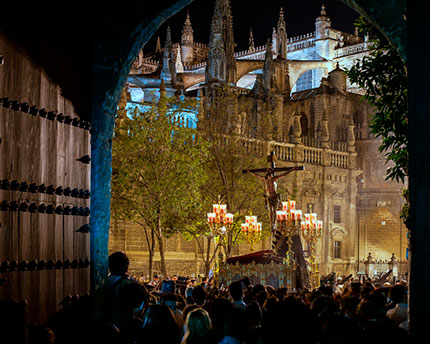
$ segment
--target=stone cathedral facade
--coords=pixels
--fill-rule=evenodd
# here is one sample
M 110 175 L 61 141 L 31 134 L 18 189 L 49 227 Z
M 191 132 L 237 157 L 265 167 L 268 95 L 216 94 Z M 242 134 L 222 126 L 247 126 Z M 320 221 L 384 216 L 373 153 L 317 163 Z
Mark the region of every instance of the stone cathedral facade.
M 168 29 L 164 46 L 158 41 L 154 52 L 140 52 L 129 75 L 127 87 L 127 99 L 123 99 L 122 107 L 132 107 L 151 101 L 158 96 L 161 84 L 169 95 L 180 94 L 199 97 L 204 102 L 219 85 L 230 85 L 243 111 L 232 116 L 240 117 L 246 125 L 240 127 L 240 133 L 250 141 L 250 148 L 262 154 L 275 150 L 278 167 L 305 164 L 305 171 L 293 173 L 286 178 L 287 189 L 297 189 L 297 208 L 306 211 L 312 208 L 324 222 L 323 236 L 318 243 L 316 255 L 322 275 L 333 272 L 346 274 L 359 272 L 357 262 L 366 259 L 370 252 L 374 259 L 389 260 L 394 252 L 396 259 L 405 259 L 407 248 L 406 229 L 398 217 L 403 202 L 401 192 L 403 185 L 385 180 L 385 158 L 378 150 L 380 140 L 371 135 L 369 128 L 372 109 L 361 97 L 363 91 L 350 83 L 343 71 L 371 51 L 371 43 L 357 33 L 351 34 L 334 29 L 323 5 L 315 21 L 315 31 L 295 37 L 288 38 L 286 15 L 280 10 L 278 22 L 265 46 L 255 47 L 251 31 L 248 51 L 234 51 L 233 18 L 228 0 L 216 0 L 208 46 L 194 41 L 191 17 L 186 15 L 180 42 L 173 43 Z M 125 250 L 131 258 L 131 271 L 137 274 L 145 273 L 146 252 L 144 240 L 140 239 L 137 227 L 112 220 L 110 250 Z M 196 243 L 183 241 L 179 236 L 167 240 L 166 260 L 169 273 L 196 274 L 203 272 Z M 236 254 L 249 253 L 249 246 L 243 244 L 236 248 Z M 270 242 L 263 241 L 257 249 L 270 249 Z M 257 137 L 263 125 L 266 137 Z

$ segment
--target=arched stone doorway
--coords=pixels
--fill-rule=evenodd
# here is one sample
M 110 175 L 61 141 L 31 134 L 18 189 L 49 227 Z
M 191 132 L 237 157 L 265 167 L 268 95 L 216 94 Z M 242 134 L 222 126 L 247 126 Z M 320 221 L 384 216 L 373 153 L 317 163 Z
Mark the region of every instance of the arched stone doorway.
M 85 7 L 69 11 L 70 21 L 56 21 L 49 17 L 50 11 L 44 12 L 45 8 L 39 2 L 30 8 L 25 11 L 34 16 L 28 25 L 45 25 L 58 32 L 56 39 L 65 39 L 68 45 L 75 48 L 77 53 L 72 56 L 70 63 L 75 66 L 81 66 L 82 60 L 72 60 L 85 58 L 84 68 L 88 67 L 87 60 L 92 58 L 91 67 L 83 71 L 84 76 L 80 83 L 72 87 L 52 70 L 47 71 L 71 98 L 84 99 L 91 93 L 91 110 L 80 111 L 83 116 L 89 116 L 90 111 L 92 119 L 91 224 L 91 245 L 93 268 L 92 281 L 94 286 L 102 281 L 107 273 L 107 243 L 109 228 L 109 220 L 111 140 L 117 103 L 129 68 L 138 51 L 165 20 L 192 2 L 192 0 L 166 0 L 161 2 L 132 1 L 111 8 L 105 4 L 98 6 L 94 12 L 84 17 L 84 29 L 79 29 L 73 40 L 67 40 L 74 36 L 61 37 L 66 27 L 75 29 L 77 18 L 82 18 Z M 430 98 L 427 93 L 430 76 L 429 64 L 430 54 L 428 49 L 430 39 L 427 34 L 427 22 L 430 11 L 428 2 L 408 1 L 408 27 L 406 31 L 402 10 L 407 2 L 401 0 L 386 2 L 367 0 L 342 0 L 378 25 L 398 48 L 404 60 L 408 59 L 408 71 L 410 86 L 409 124 L 411 225 L 413 232 L 411 237 L 412 259 L 410 294 L 411 298 L 411 330 L 418 335 L 427 333 L 425 321 L 429 316 L 430 307 L 427 295 L 427 288 L 430 278 L 427 249 L 430 238 L 430 228 L 425 214 L 430 200 L 430 185 L 428 180 L 430 156 L 427 139 L 429 130 L 428 112 L 430 108 Z M 3 11 L 10 14 L 15 21 L 13 14 L 20 12 L 18 24 L 26 14 L 18 11 Z M 34 56 L 34 60 L 43 60 L 42 65 L 48 65 L 46 56 Z M 94 29 L 92 39 L 88 33 L 93 23 Z M 86 92 L 85 87 L 91 84 L 91 91 Z M 405 37 L 408 36 L 408 49 L 406 50 Z M 85 45 L 89 40 L 93 46 Z M 40 14 L 40 20 L 33 20 Z M 51 44 L 55 50 L 55 40 Z
M 417 238 L 423 239 L 422 244 L 429 241 L 430 231 L 424 232 L 428 225 L 423 216 L 418 211 L 428 204 L 430 193 L 426 191 L 430 186 L 425 176 L 428 163 L 423 164 L 425 171 L 415 169 L 417 163 L 430 160 L 429 153 L 417 148 L 428 132 L 428 125 L 420 125 L 426 122 L 424 115 L 428 112 L 429 99 L 423 92 L 430 77 L 428 62 L 430 55 L 428 49 L 423 51 L 423 34 L 429 9 L 428 3 L 419 3 L 408 2 L 408 23 L 413 23 L 408 28 L 409 48 L 406 52 L 406 33 L 402 10 L 405 5 L 405 1 L 384 2 L 359 0 L 342 0 L 346 4 L 355 9 L 376 25 L 395 44 L 404 60 L 408 57 L 410 64 L 408 72 L 411 82 L 410 132 L 411 162 L 410 175 L 411 197 L 411 225 L 416 232 L 410 241 L 413 253 L 411 275 L 411 319 L 416 323 L 411 323 L 411 330 L 425 330 L 425 326 L 421 326 L 420 315 L 424 320 L 429 308 L 425 301 L 418 304 L 416 300 L 427 300 L 424 285 L 429 283 L 429 274 L 424 245 L 418 246 Z M 94 282 L 97 283 L 104 278 L 106 271 L 107 241 L 109 222 L 109 187 L 110 178 L 108 174 L 110 161 L 110 137 L 112 133 L 115 109 L 128 67 L 137 54 L 137 48 L 147 41 L 163 19 L 182 9 L 192 1 L 169 1 L 158 6 L 158 10 L 150 11 L 153 16 L 157 12 L 163 14 L 140 25 L 130 25 L 127 32 L 123 31 L 127 44 L 115 57 L 113 61 L 114 69 L 107 61 L 93 65 L 93 77 L 98 88 L 93 90 L 92 113 L 94 128 L 92 143 L 93 163 L 92 173 L 94 197 L 92 204 L 92 226 L 94 230 L 92 236 L 93 261 L 95 269 Z M 102 38 L 102 42 L 95 56 L 103 56 L 103 49 L 109 50 Z M 145 5 L 140 3 L 137 7 L 144 13 Z

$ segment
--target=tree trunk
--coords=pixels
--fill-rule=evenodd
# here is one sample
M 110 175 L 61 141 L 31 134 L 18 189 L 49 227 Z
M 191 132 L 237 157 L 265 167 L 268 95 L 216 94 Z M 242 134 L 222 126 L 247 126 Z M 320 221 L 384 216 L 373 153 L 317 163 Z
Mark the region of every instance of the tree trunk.
M 157 236 L 159 246 L 160 260 L 160 267 L 161 273 L 163 276 L 164 278 L 167 274 L 166 271 L 165 254 L 164 256 L 165 251 L 165 247 L 164 245 L 162 232 L 161 223 L 161 217 L 162 216 L 158 215 L 158 226 L 157 231 L 158 229 Z
M 210 256 L 210 250 L 212 238 L 212 236 L 209 236 L 207 239 L 207 244 L 206 259 L 204 260 L 205 264 L 205 276 L 208 276 L 209 274 L 211 261 Z
M 153 269 L 154 253 L 156 244 L 155 235 L 153 230 L 151 230 L 151 240 L 148 246 L 149 258 L 149 278 L 151 281 L 153 274 Z

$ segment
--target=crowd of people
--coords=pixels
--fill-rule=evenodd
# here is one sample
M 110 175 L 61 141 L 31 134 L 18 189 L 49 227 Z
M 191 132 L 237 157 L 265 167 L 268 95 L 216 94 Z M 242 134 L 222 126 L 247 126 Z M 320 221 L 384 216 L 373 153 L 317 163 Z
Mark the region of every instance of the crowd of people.
M 215 285 L 207 280 L 199 281 L 174 277 L 157 281 L 156 277 L 148 284 L 127 276 L 128 258 L 124 253 L 116 252 L 109 257 L 110 275 L 104 287 L 100 288 L 94 301 L 98 311 L 95 324 L 87 313 L 90 302 L 81 302 L 66 310 L 47 324 L 46 331 L 35 332 L 34 341 L 48 332 L 53 343 L 84 343 L 87 338 L 92 343 L 114 344 L 133 344 L 156 343 L 188 344 L 201 343 L 209 344 L 310 343 L 332 344 L 351 343 L 411 343 L 408 332 L 407 309 L 408 292 L 407 285 L 402 284 L 376 286 L 371 283 L 350 281 L 340 288 L 329 285 L 321 285 L 318 289 L 294 291 L 260 284 L 251 285 L 246 277 L 235 281 L 224 287 Z M 88 332 L 83 338 L 78 336 L 80 329 Z

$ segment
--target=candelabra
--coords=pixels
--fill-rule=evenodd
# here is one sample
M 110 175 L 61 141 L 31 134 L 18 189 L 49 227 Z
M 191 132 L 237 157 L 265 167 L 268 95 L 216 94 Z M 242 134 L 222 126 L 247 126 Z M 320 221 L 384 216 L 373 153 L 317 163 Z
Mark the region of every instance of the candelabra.
M 278 235 L 287 236 L 288 250 L 286 254 L 286 263 L 290 266 L 294 266 L 294 254 L 292 250 L 292 237 L 298 233 L 300 228 L 300 224 L 302 217 L 302 210 L 296 210 L 294 200 L 289 200 L 282 203 L 282 210 L 277 211 L 277 228 Z
M 226 243 L 224 241 L 228 234 L 231 230 L 233 225 L 233 214 L 227 212 L 227 204 L 221 204 L 220 198 L 218 204 L 213 204 L 213 212 L 207 214 L 208 218 L 208 223 L 211 231 L 211 235 L 213 235 L 219 241 L 215 247 L 215 252 L 220 246 Z M 219 256 L 219 262 L 216 264 L 215 273 L 219 273 L 219 268 L 222 262 L 222 252 Z
M 317 220 L 317 214 L 312 212 L 312 208 L 310 208 L 310 213 L 304 213 L 305 221 L 301 222 L 302 235 L 305 240 L 309 246 L 309 252 L 310 252 L 308 260 L 310 272 L 310 276 L 311 284 L 312 289 L 318 287 L 319 283 L 319 273 L 318 262 L 317 262 L 314 254 L 315 250 L 315 245 L 317 241 L 321 238 L 323 226 L 323 221 Z
M 254 246 L 261 238 L 262 224 L 257 222 L 257 216 L 252 216 L 252 214 L 249 216 L 245 216 L 245 223 L 241 223 L 241 230 L 244 237 L 251 246 L 251 252 L 254 252 Z
M 232 227 L 233 221 L 233 214 L 227 212 L 227 208 L 226 204 L 222 204 L 218 203 L 219 204 L 213 204 L 213 212 L 208 214 L 208 223 L 212 233 L 217 237 L 223 238 L 230 231 Z

